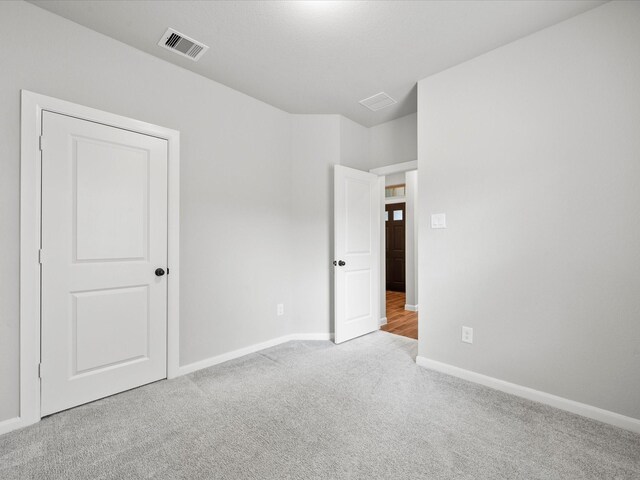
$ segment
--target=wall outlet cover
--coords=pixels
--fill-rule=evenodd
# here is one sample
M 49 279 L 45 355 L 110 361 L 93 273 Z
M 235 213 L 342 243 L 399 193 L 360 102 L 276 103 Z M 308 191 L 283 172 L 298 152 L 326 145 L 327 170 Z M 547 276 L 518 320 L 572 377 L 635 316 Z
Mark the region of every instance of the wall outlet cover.
M 282 304 L 277 304 L 277 315 L 280 316 L 284 315 L 284 305 Z
M 462 328 L 462 336 L 461 340 L 462 342 L 472 344 L 473 342 L 473 328 L 464 326 Z

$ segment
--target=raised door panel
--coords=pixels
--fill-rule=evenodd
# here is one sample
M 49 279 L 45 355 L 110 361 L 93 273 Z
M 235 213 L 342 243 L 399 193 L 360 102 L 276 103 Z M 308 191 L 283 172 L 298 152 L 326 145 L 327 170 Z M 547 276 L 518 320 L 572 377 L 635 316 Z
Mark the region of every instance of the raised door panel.
M 371 294 L 372 278 L 370 269 L 350 271 L 345 273 L 345 288 L 347 293 L 346 298 L 346 308 L 345 323 L 351 323 L 371 316 Z
M 346 202 L 345 209 L 346 222 L 345 223 L 345 255 L 366 255 L 371 253 L 371 213 L 370 190 L 369 182 L 348 178 L 346 178 L 344 186 L 346 194 L 345 197 Z
M 72 354 L 72 378 L 77 375 L 85 374 L 89 372 L 97 372 L 101 369 L 122 366 L 134 362 L 148 359 L 149 353 L 150 316 L 149 305 L 149 286 L 139 286 L 97 291 L 73 293 Z
M 149 151 L 111 143 L 83 138 L 74 138 L 75 192 L 75 261 L 126 260 L 141 260 L 148 258 L 149 212 Z

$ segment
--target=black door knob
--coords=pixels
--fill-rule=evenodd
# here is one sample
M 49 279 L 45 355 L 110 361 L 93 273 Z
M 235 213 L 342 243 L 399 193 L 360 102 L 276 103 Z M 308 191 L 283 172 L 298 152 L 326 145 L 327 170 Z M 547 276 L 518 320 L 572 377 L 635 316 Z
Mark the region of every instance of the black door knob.
M 346 262 L 345 262 L 341 260 L 338 262 L 338 266 L 342 266 L 346 265 Z
M 155 271 L 155 275 L 161 277 L 159 276 L 163 276 L 165 274 L 165 270 L 161 268 L 157 268 Z

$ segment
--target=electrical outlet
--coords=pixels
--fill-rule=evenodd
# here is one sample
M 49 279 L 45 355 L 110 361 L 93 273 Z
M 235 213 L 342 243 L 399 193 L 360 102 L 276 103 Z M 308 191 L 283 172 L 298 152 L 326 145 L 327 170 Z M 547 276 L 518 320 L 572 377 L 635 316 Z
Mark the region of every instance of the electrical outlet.
M 473 342 L 473 328 L 464 326 L 462 328 L 462 336 L 461 341 L 467 343 L 472 344 Z
M 277 304 L 277 316 L 283 316 L 284 314 L 284 304 Z

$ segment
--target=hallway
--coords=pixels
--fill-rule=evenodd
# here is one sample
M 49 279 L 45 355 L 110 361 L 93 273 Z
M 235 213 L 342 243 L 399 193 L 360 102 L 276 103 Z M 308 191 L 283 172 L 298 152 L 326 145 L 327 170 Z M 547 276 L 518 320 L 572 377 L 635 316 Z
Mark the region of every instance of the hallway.
M 387 324 L 381 326 L 381 330 L 391 333 L 415 339 L 418 339 L 418 313 L 410 311 L 404 309 L 406 294 L 402 292 L 386 291 L 386 304 Z

